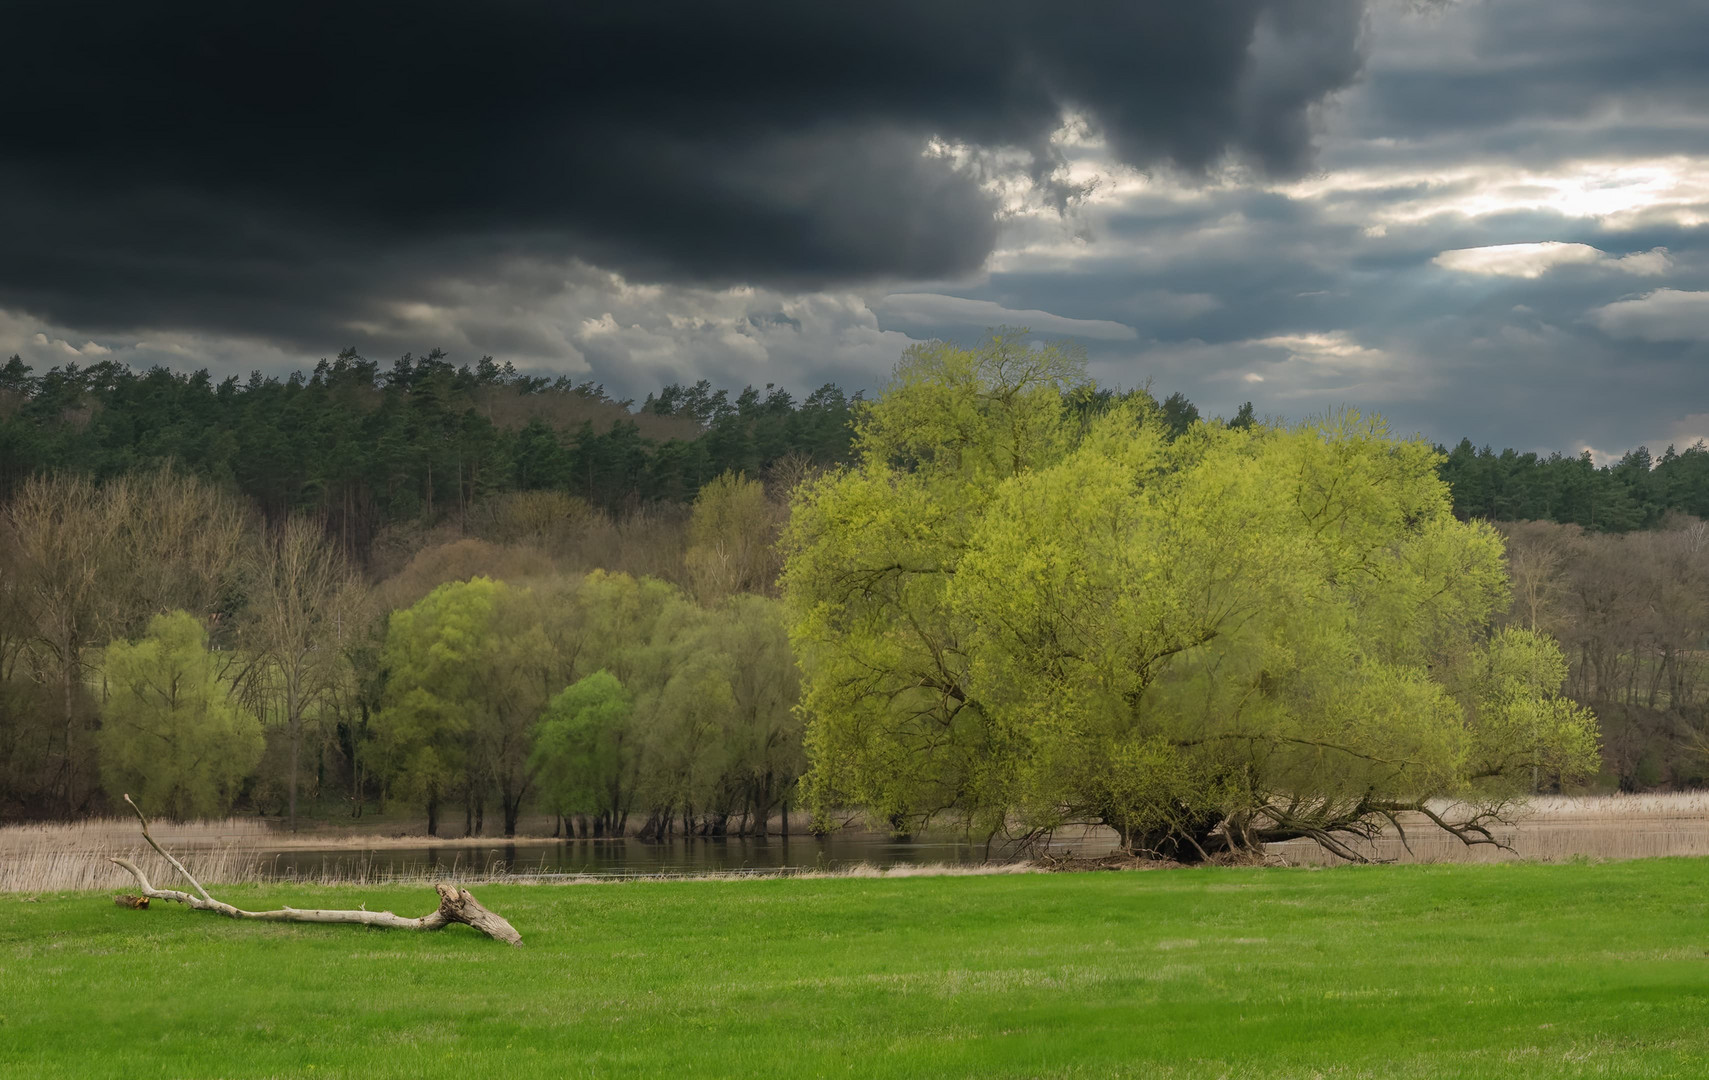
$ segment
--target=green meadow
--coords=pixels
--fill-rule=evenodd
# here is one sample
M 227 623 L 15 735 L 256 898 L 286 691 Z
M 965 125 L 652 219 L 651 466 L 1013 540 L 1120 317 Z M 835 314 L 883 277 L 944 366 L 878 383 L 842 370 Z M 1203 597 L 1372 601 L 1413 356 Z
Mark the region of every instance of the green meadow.
M 511 949 L 463 927 L 428 933 L 236 922 L 158 901 L 147 911 L 120 910 L 104 894 L 0 895 L 0 1075 L 24 1077 L 1019 1077 L 1703 1077 L 1709 1064 L 1709 859 L 1661 859 L 1606 863 L 1348 867 L 1329 870 L 1225 869 L 972 877 L 846 878 L 475 886 L 477 898 L 515 923 L 527 943 Z M 426 887 L 241 886 L 212 890 L 240 906 L 384 907 L 414 916 L 434 907 Z

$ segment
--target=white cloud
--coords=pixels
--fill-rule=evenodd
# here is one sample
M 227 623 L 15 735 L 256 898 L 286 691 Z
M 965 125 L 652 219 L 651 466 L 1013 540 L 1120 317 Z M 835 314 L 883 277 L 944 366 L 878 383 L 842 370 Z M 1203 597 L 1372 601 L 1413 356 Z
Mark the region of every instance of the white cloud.
M 1671 426 L 1669 442 L 1681 450 L 1701 442 L 1709 444 L 1709 412 L 1699 412 L 1682 417 Z
M 1476 219 L 1488 215 L 1543 211 L 1596 222 L 1603 227 L 1628 229 L 1648 225 L 1666 224 L 1690 228 L 1709 222 L 1709 157 L 1677 155 L 1650 159 L 1579 159 L 1532 170 L 1503 164 L 1460 164 L 1431 168 L 1412 163 L 1334 170 L 1303 180 L 1274 185 L 1270 189 L 1293 199 L 1312 200 L 1332 209 L 1339 207 L 1371 225 L 1413 224 L 1444 214 Z M 1383 205 L 1373 210 L 1368 201 L 1373 196 L 1383 197 Z
M 1288 362 L 1339 371 L 1387 367 L 1392 359 L 1382 350 L 1364 346 L 1344 330 L 1331 332 L 1273 336 L 1254 340 L 1250 343 L 1288 351 Z
M 1184 391 L 1207 414 L 1228 415 L 1249 397 L 1257 401 L 1260 413 L 1270 411 L 1299 419 L 1344 406 L 1387 412 L 1399 404 L 1428 400 L 1442 388 L 1439 375 L 1401 346 L 1372 346 L 1347 329 L 1290 333 L 1235 341 L 1211 342 L 1195 339 L 1177 342 L 1150 341 L 1124 361 L 1112 356 L 1093 361 L 1093 373 L 1101 385 L 1130 386 L 1148 377 L 1155 392 Z
M 111 354 L 112 350 L 92 340 L 87 341 L 80 347 L 73 345 L 63 337 L 52 337 L 42 332 L 37 332 L 29 337 L 29 343 L 55 354 L 55 359 L 76 357 L 86 359 L 103 357 Z M 4 324 L 0 322 L 0 339 L 4 339 Z
M 854 293 L 787 293 L 753 286 L 719 289 L 672 286 L 632 287 L 616 274 L 568 286 L 553 306 L 548 321 L 561 341 L 552 351 L 570 352 L 601 379 L 628 394 L 640 394 L 664 382 L 705 378 L 722 387 L 778 382 L 803 391 L 830 377 L 857 387 L 878 385 L 914 339 L 904 333 L 884 329 L 866 301 Z
M 1414 400 L 1431 392 L 1436 377 L 1408 354 L 1367 344 L 1346 329 L 1273 335 L 1245 340 L 1225 348 L 1229 359 L 1235 361 L 1216 378 L 1247 384 L 1262 383 L 1265 401 L 1288 404 L 1286 410 L 1296 417 L 1348 404 L 1362 409 L 1382 409 L 1397 401 Z
M 1658 276 L 1666 273 L 1673 268 L 1673 260 L 1666 247 L 1658 247 L 1645 252 L 1633 252 L 1613 260 L 1615 268 L 1640 276 Z
M 140 330 L 121 342 L 109 336 L 110 346 L 88 338 L 86 330 L 49 324 L 21 311 L 0 308 L 0 359 L 17 353 L 40 374 L 53 367 L 71 363 L 86 364 L 107 358 L 141 371 L 160 363 L 183 372 L 206 366 L 217 374 L 241 373 L 256 369 L 277 372 L 312 365 L 316 357 L 252 339 L 172 331 Z M 71 343 L 81 336 L 85 342 L 80 347 Z
M 1641 276 L 1652 276 L 1666 273 L 1673 265 L 1666 247 L 1617 257 L 1590 245 L 1549 241 L 1537 243 L 1519 243 L 1447 250 L 1440 253 L 1432 261 L 1443 268 L 1463 273 L 1535 279 L 1560 266 L 1581 265 L 1602 266 Z
M 991 301 L 970 299 L 933 293 L 894 293 L 879 299 L 873 306 L 874 311 L 888 319 L 913 325 L 987 327 L 1006 326 L 1025 326 L 1036 333 L 1059 334 L 1104 341 L 1132 341 L 1138 339 L 1137 331 L 1120 322 L 1071 318 L 1036 309 L 1011 309 Z
M 1581 441 L 1577 447 L 1580 453 L 1588 452 L 1591 456 L 1593 463 L 1599 467 L 1609 466 L 1618 462 L 1623 455 L 1622 453 L 1602 450 Z
M 1662 288 L 1634 298 L 1617 301 L 1592 310 L 1588 316 L 1592 323 L 1613 337 L 1658 342 L 1709 341 L 1709 292 L 1684 291 Z

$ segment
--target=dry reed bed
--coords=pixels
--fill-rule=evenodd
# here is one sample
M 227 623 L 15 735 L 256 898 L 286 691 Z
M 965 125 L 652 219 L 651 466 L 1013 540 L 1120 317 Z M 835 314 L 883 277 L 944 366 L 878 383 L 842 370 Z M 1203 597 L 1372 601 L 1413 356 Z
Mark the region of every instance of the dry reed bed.
M 357 860 L 299 874 L 294 866 L 256 857 L 253 852 L 222 849 L 200 852 L 186 864 L 205 885 L 288 883 L 316 886 L 421 884 L 448 881 L 463 885 L 499 882 L 526 884 L 603 884 L 627 881 L 742 880 L 759 877 L 822 878 L 903 878 L 925 876 L 980 876 L 1039 872 L 1032 863 L 858 865 L 835 869 L 773 868 L 700 872 L 649 872 L 569 873 L 535 872 L 496 860 L 392 866 Z M 32 894 L 74 891 L 109 891 L 134 889 L 134 878 L 101 855 L 40 852 L 14 861 L 0 862 L 0 893 Z M 132 849 L 122 853 L 140 866 L 157 887 L 186 887 L 171 866 L 151 849 Z
M 151 831 L 164 846 L 177 850 L 244 848 L 254 851 L 351 849 L 356 850 L 408 849 L 433 844 L 492 843 L 495 837 L 439 838 L 422 835 L 367 833 L 345 828 L 308 828 L 293 833 L 262 818 L 230 818 L 219 820 L 174 822 L 159 819 L 151 821 Z M 0 859 L 21 849 L 47 845 L 66 850 L 101 851 L 129 845 L 140 840 L 136 817 L 103 817 L 67 823 L 55 822 L 0 826 Z M 516 842 L 550 841 L 553 837 L 512 837 Z
M 517 836 L 430 836 L 421 832 L 405 832 L 399 821 L 366 825 L 307 825 L 293 833 L 276 819 L 249 817 L 174 822 L 161 819 L 151 821 L 151 830 L 163 844 L 176 850 L 243 846 L 255 851 L 308 850 L 400 850 L 434 846 L 461 846 L 556 843 L 570 838 L 549 833 L 552 820 L 549 816 L 522 817 Z M 0 826 L 0 858 L 43 843 L 65 850 L 103 851 L 133 843 L 138 837 L 138 823 L 133 815 L 84 819 L 70 823 L 40 822 Z M 806 812 L 791 811 L 788 824 L 793 836 L 808 836 L 811 819 Z M 781 818 L 774 816 L 769 836 L 777 836 Z
M 257 819 L 153 824 L 160 843 L 183 856 L 203 882 L 227 884 L 286 881 L 329 884 L 366 884 L 439 880 L 553 882 L 696 878 L 731 879 L 768 875 L 810 877 L 1025 873 L 1031 864 L 924 864 L 820 870 L 793 869 L 696 873 L 567 874 L 530 871 L 526 857 L 513 864 L 489 855 L 495 845 L 553 843 L 550 838 L 436 840 L 434 847 L 473 849 L 449 862 L 385 864 L 367 859 L 366 852 L 427 847 L 425 837 L 357 836 L 347 832 L 286 834 Z M 1469 847 L 1422 822 L 1408 830 L 1405 843 L 1390 831 L 1372 841 L 1349 845 L 1373 860 L 1403 862 L 1485 862 L 1517 859 L 1554 860 L 1583 857 L 1615 859 L 1709 854 L 1709 791 L 1580 797 L 1537 797 L 1515 815 L 1514 824 L 1493 830 L 1513 851 L 1483 845 Z M 175 872 L 141 842 L 134 819 L 109 818 L 70 823 L 0 827 L 0 894 L 115 889 L 131 884 L 127 874 L 106 860 L 115 854 L 133 858 L 157 883 L 171 880 Z M 1269 845 L 1270 854 L 1291 865 L 1332 865 L 1342 862 L 1308 840 Z M 1060 845 L 1094 857 L 1114 845 L 1106 830 L 1084 830 L 1075 841 Z M 349 857 L 325 856 L 301 867 L 289 855 L 293 851 L 350 851 Z
M 1371 841 L 1350 841 L 1346 846 L 1374 861 L 1411 863 L 1512 861 L 1518 859 L 1553 861 L 1580 857 L 1614 859 L 1709 855 L 1709 791 L 1669 793 L 1621 794 L 1601 796 L 1538 796 L 1516 811 L 1510 825 L 1492 827 L 1491 834 L 1512 850 L 1484 844 L 1469 846 L 1418 818 L 1407 824 L 1405 839 L 1390 829 Z M 1345 862 L 1308 840 L 1268 845 L 1268 852 L 1293 865 L 1335 865 Z M 1450 805 L 1434 808 L 1451 813 Z

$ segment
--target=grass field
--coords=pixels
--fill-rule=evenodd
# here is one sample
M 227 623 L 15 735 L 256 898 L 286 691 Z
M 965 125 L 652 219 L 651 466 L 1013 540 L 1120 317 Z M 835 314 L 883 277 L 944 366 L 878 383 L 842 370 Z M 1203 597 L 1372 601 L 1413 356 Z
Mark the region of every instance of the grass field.
M 233 922 L 157 901 L 151 911 L 119 910 L 101 893 L 0 897 L 0 1074 L 37 1077 L 773 1077 L 1706 1077 L 1709 1062 L 1709 859 L 1664 859 L 1612 863 L 1347 867 L 1328 870 L 1230 869 L 976 877 L 857 878 L 476 887 L 476 896 L 516 924 L 527 944 L 513 950 L 460 927 L 434 934 Z M 433 907 L 430 889 L 245 885 L 216 892 L 243 906 L 381 906 L 413 916 Z

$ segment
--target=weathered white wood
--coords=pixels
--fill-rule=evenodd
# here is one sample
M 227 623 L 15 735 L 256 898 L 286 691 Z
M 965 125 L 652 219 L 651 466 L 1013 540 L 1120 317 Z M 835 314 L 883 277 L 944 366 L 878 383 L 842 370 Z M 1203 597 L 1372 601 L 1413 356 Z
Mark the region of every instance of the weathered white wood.
M 127 792 L 123 796 L 125 802 L 133 809 L 140 821 L 144 838 L 151 846 L 189 881 L 203 899 L 213 903 L 212 897 L 177 859 L 158 845 L 150 833 L 147 819 Z
M 271 911 L 251 912 L 215 899 L 192 877 L 179 861 L 163 850 L 149 834 L 147 819 L 127 794 L 125 798 L 141 821 L 145 840 L 193 884 L 200 895 L 154 887 L 140 868 L 127 858 L 115 857 L 109 860 L 132 873 L 145 897 L 183 903 L 195 910 L 211 911 L 231 918 L 281 922 L 354 924 L 384 928 L 433 931 L 454 924 L 469 925 L 490 937 L 518 947 L 522 944 L 520 935 L 508 921 L 480 905 L 467 890 L 443 883 L 435 884 L 441 900 L 437 910 L 418 918 L 402 917 L 387 911 L 301 909 L 287 907 Z

